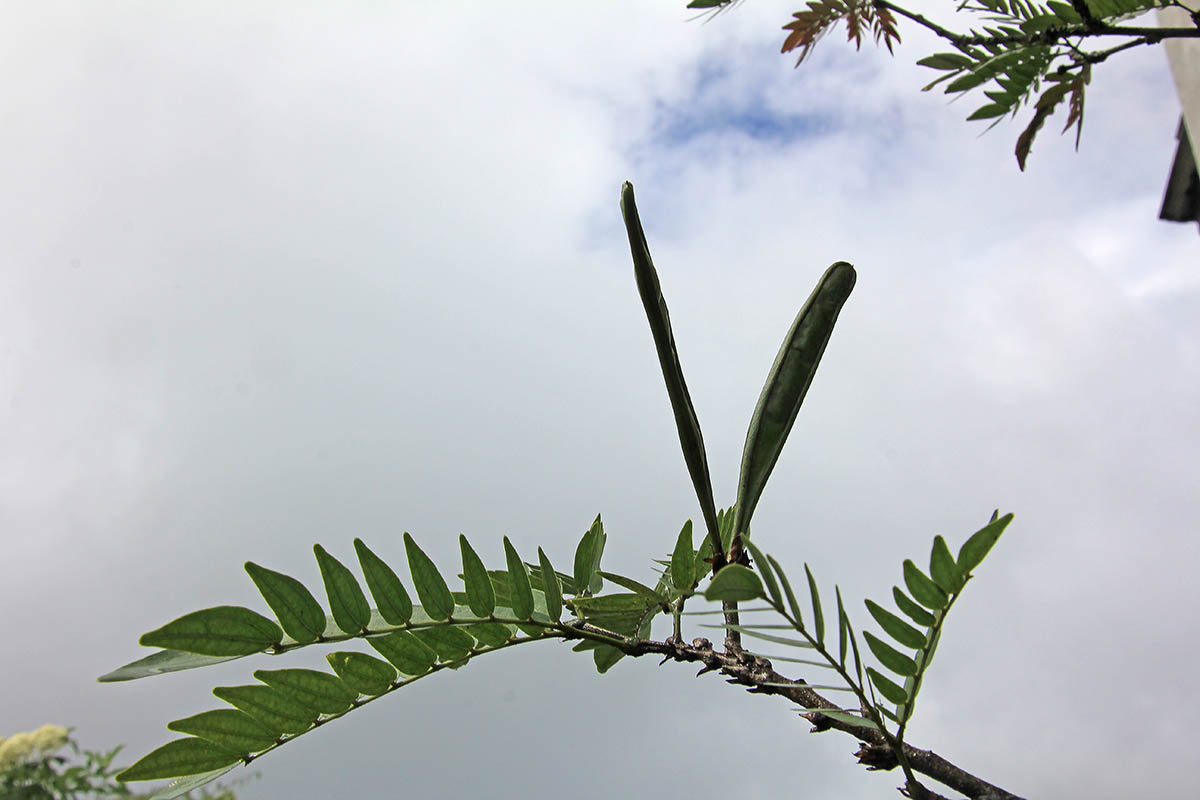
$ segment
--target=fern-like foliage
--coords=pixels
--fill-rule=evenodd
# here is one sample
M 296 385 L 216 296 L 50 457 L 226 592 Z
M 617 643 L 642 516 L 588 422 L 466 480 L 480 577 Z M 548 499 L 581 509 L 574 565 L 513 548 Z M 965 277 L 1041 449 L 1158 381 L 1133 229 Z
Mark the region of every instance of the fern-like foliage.
M 818 584 L 806 563 L 805 573 L 809 594 L 808 609 L 799 601 L 786 572 L 777 561 L 747 541 L 755 569 L 737 564 L 718 573 L 705 592 L 706 600 L 764 600 L 787 624 L 738 624 L 739 633 L 771 644 L 811 650 L 815 658 L 785 660 L 774 654 L 769 657 L 833 670 L 843 684 L 811 686 L 815 689 L 853 692 L 859 707 L 821 708 L 820 715 L 879 732 L 889 744 L 909 778 L 913 779 L 903 748 L 906 727 L 912 716 L 917 698 L 939 642 L 947 616 L 976 569 L 1014 517 L 1010 514 L 1000 517 L 996 511 L 987 525 L 969 537 L 954 556 L 941 535 L 934 538 L 928 572 L 923 571 L 910 559 L 903 562 L 903 589 L 896 585 L 891 592 L 898 614 L 871 600 L 865 600 L 866 609 L 885 635 L 864 631 L 862 635 L 878 666 L 864 666 L 857 636 L 846 611 L 839 588 L 835 587 L 837 622 L 827 626 Z M 779 635 L 780 628 L 799 634 L 801 638 Z
M 578 543 L 572 574 L 558 573 L 540 548 L 538 564 L 525 563 L 505 537 L 506 569 L 487 570 L 465 537 L 460 537 L 463 590 L 453 592 L 436 566 L 406 532 L 404 543 L 417 605 L 392 567 L 358 538 L 353 542 L 367 590 L 351 570 L 319 545 L 314 547 L 325 590 L 326 607 L 297 579 L 248 561 L 244 566 L 275 618 L 236 606 L 217 606 L 188 614 L 140 637 L 141 644 L 163 649 L 101 677 L 101 681 L 124 681 L 213 664 L 262 653 L 277 657 L 306 646 L 364 643 L 376 654 L 338 648 L 327 654 L 331 672 L 297 668 L 253 671 L 258 683 L 213 689 L 228 706 L 169 722 L 168 729 L 185 735 L 148 754 L 117 776 L 123 781 L 185 777 L 154 797 L 166 799 L 179 796 L 206 783 L 376 699 L 444 669 L 457 669 L 485 654 L 549 638 L 583 639 L 577 650 L 591 650 L 601 673 L 623 656 L 620 647 L 628 638 L 647 635 L 650 620 L 681 594 L 662 582 L 654 591 L 633 580 L 599 570 L 606 537 L 599 515 Z M 604 575 L 619 585 L 637 587 L 635 592 L 597 596 Z M 563 620 L 563 610 L 570 610 L 574 618 Z
M 365 705 L 437 672 L 457 669 L 486 654 L 538 641 L 571 640 L 577 652 L 590 652 L 600 674 L 626 656 L 655 655 L 705 664 L 701 672 L 719 669 L 757 691 L 782 693 L 807 704 L 806 709 L 894 752 L 894 762 L 904 766 L 910 792 L 921 792 L 913 770 L 941 775 L 942 763 L 911 764 L 903 747 L 905 729 L 949 611 L 976 567 L 1012 517 L 997 518 L 967 541 L 954 559 L 940 536 L 935 541 L 928 576 L 908 560 L 904 565 L 905 586 L 893 592 L 897 605 L 918 627 L 868 600 L 868 609 L 885 634 L 912 654 L 874 633 L 862 634 L 880 665 L 863 667 L 858 641 L 837 589 L 837 654 L 827 642 L 825 616 L 816 579 L 805 565 L 812 614 L 808 623 L 783 568 L 750 541 L 750 521 L 818 368 L 840 312 L 858 280 L 853 266 L 839 261 L 825 271 L 784 338 L 750 419 L 734 506 L 716 508 L 700 428 L 687 388 L 661 287 L 641 225 L 631 183 L 623 185 L 621 200 L 638 286 L 657 351 L 682 450 L 706 529 L 697 547 L 690 520 L 683 525 L 667 558 L 659 560 L 655 585 L 601 569 L 607 536 L 599 514 L 577 543 L 570 573 L 558 572 L 540 547 L 536 563 L 524 561 L 506 536 L 504 569 L 488 569 L 464 535 L 460 537 L 462 587 L 452 589 L 442 572 L 407 532 L 402 537 L 411 582 L 406 585 L 388 562 L 359 539 L 353 540 L 359 574 L 318 544 L 313 547 L 324 589 L 324 604 L 298 579 L 250 561 L 244 566 L 273 616 L 239 606 L 217 606 L 187 614 L 141 636 L 140 643 L 158 651 L 101 677 L 100 681 L 125 681 L 257 655 L 281 656 L 303 647 L 328 646 L 329 671 L 295 668 L 254 670 L 255 683 L 214 688 L 213 694 L 227 705 L 170 722 L 167 729 L 183 735 L 154 750 L 117 776 L 120 781 L 174 779 L 154 800 L 176 798 Z M 838 672 L 844 687 L 786 681 L 743 650 L 740 635 L 811 649 L 818 657 L 793 661 Z M 681 627 L 686 605 L 710 572 L 713 577 L 702 596 L 720 602 L 727 647 L 719 656 L 703 638 L 685 646 Z M 738 603 L 764 598 L 786 624 L 741 624 Z M 797 687 L 854 692 L 860 708 L 834 707 L 820 695 L 795 695 Z M 650 639 L 652 623 L 659 614 L 670 616 L 673 634 L 661 643 Z M 601 594 L 606 581 L 624 591 Z M 802 637 L 767 632 L 782 627 Z
M 896 19 L 886 7 L 878 7 L 869 0 L 810 0 L 806 9 L 793 14 L 794 20 L 782 27 L 789 32 L 781 49 L 784 54 L 799 49 L 798 66 L 810 55 L 817 42 L 840 21 L 845 21 L 847 29 L 847 40 L 855 44 L 856 50 L 860 49 L 864 33 L 868 32 L 872 34 L 877 45 L 882 40 L 889 52 L 893 52 L 893 42 L 900 42 Z
M 994 120 L 985 132 L 1007 117 L 1014 118 L 1032 102 L 1034 113 L 1017 140 L 1015 154 L 1020 170 L 1024 169 L 1036 135 L 1063 100 L 1069 97 L 1067 118 L 1062 133 L 1076 127 L 1075 148 L 1079 149 L 1086 87 L 1090 84 L 1092 66 L 1129 47 L 1160 42 L 1165 36 L 1196 35 L 1193 30 L 1163 31 L 1141 28 L 1121 28 L 1120 24 L 1160 7 L 1181 5 L 1175 0 L 1045 0 L 962 0 L 955 10 L 971 13 L 986 23 L 959 34 L 886 0 L 812 0 L 783 27 L 788 32 L 781 52 L 798 51 L 797 67 L 810 56 L 818 41 L 844 20 L 849 40 L 859 49 L 866 32 L 893 53 L 893 43 L 900 42 L 897 14 L 928 29 L 951 44 L 956 51 L 935 53 L 915 63 L 946 73 L 923 88 L 925 92 L 946 81 L 945 93 L 958 96 L 980 87 L 989 101 L 972 111 L 967 120 Z M 1084 50 L 1083 41 L 1095 35 L 1124 42 L 1100 52 Z M 717 12 L 733 7 L 731 0 L 702 0 L 688 5 Z M 1192 11 L 1193 22 L 1200 28 L 1200 11 Z

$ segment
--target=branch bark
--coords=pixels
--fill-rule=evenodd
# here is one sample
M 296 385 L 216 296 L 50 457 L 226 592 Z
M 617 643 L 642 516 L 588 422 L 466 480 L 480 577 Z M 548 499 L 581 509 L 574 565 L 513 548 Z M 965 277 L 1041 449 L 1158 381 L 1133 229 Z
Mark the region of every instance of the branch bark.
M 870 770 L 892 770 L 900 764 L 879 731 L 844 722 L 819 713 L 821 709 L 837 709 L 841 707 L 814 691 L 803 679 L 792 679 L 777 672 L 768 659 L 741 650 L 720 652 L 707 639 L 697 638 L 689 645 L 670 637 L 665 641 L 630 639 L 617 647 L 630 656 L 661 655 L 664 663 L 668 660 L 703 664 L 697 676 L 710 672 L 718 672 L 726 676 L 728 683 L 744 686 L 750 693 L 781 696 L 812 711 L 802 715 L 813 724 L 813 734 L 834 729 L 853 735 L 859 740 L 858 761 Z M 1025 800 L 1019 796 L 977 777 L 930 750 L 920 749 L 905 742 L 903 751 L 913 770 L 936 780 L 973 800 Z M 948 800 L 942 796 L 918 784 L 905 786 L 902 792 L 916 800 Z M 586 634 L 609 633 L 586 622 L 572 626 L 567 638 L 589 638 Z

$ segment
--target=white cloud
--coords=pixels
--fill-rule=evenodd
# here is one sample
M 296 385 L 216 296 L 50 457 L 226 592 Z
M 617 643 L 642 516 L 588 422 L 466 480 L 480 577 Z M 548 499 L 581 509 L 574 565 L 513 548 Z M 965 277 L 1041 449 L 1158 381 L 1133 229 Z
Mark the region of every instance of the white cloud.
M 1188 760 L 1176 733 L 1198 703 L 1185 678 L 1196 602 L 1190 517 L 1197 429 L 1196 230 L 1155 220 L 1178 113 L 1162 54 L 1147 47 L 1097 68 L 1079 154 L 1050 120 L 1022 175 L 1011 152 L 1026 116 L 978 138 L 969 104 L 918 91 L 932 76 L 912 63 L 935 46 L 907 26 L 895 57 L 830 36 L 800 70 L 777 52 L 788 10 L 746 5 L 707 24 L 695 23 L 679 4 L 470 4 L 456 8 L 268 4 L 218 13 L 206 6 L 60 5 L 61 14 L 25 12 L 0 57 L 7 75 L 0 230 L 12 267 L 0 273 L 0 382 L 8 388 L 0 421 L 0 511 L 11 556 L 0 589 L 21 654 L 0 675 L 30 690 L 0 700 L 0 715 L 19 730 L 56 718 L 96 748 L 127 741 L 129 758 L 163 741 L 165 722 L 212 706 L 211 686 L 248 680 L 247 662 L 125 686 L 90 684 L 92 677 L 137 656 L 136 635 L 180 613 L 220 602 L 262 606 L 238 565 L 250 558 L 315 583 L 312 542 L 344 556 L 354 535 L 398 559 L 397 534 L 409 529 L 442 565 L 454 565 L 460 530 L 495 564 L 501 535 L 563 563 L 597 510 L 610 528 L 608 566 L 644 579 L 695 506 L 632 277 L 616 199 L 622 180 L 633 180 L 712 461 L 718 501 L 730 503 L 747 420 L 780 338 L 824 267 L 838 258 L 855 262 L 860 277 L 755 523 L 756 538 L 795 572 L 805 562 L 848 597 L 885 598 L 904 558 L 920 556 L 938 531 L 957 544 L 997 505 L 1018 519 L 980 572 L 941 647 L 912 738 L 1029 797 L 1054 792 L 1068 775 L 1077 794 L 1178 791 Z M 572 653 L 518 653 L 413 687 L 260 761 L 263 778 L 241 790 L 247 799 L 344 791 L 343 773 L 312 769 L 312 759 L 351 765 L 361 794 L 392 788 L 398 763 L 410 794 L 547 794 L 568 781 L 582 798 L 612 793 L 578 779 L 581 758 L 650 781 L 681 762 L 680 795 L 733 787 L 737 771 L 715 777 L 700 765 L 750 758 L 757 794 L 793 791 L 796 773 L 842 797 L 875 797 L 898 782 L 854 767 L 843 739 L 809 736 L 787 708 L 669 668 L 626 662 L 600 680 Z M 1108 719 L 1114 687 L 1137 686 L 1157 711 L 1135 739 Z M 728 721 L 774 736 L 745 749 L 696 732 Z M 36 609 L 19 599 L 48 584 L 60 591 Z M 532 777 L 531 752 L 550 766 Z

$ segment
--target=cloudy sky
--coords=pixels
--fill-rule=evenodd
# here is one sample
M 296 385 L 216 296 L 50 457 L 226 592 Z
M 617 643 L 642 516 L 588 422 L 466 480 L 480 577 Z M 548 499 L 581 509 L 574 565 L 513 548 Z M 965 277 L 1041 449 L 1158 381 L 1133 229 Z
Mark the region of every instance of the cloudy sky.
M 622 180 L 633 181 L 707 445 L 719 504 L 732 503 L 747 422 L 782 335 L 823 270 L 836 259 L 855 263 L 860 277 L 755 519 L 756 541 L 797 574 L 806 560 L 830 593 L 837 582 L 864 628 L 863 596 L 885 600 L 905 558 L 925 559 L 936 532 L 956 546 L 998 508 L 1017 517 L 954 612 L 908 739 L 1026 797 L 1177 796 L 1192 780 L 1197 622 L 1196 450 L 1200 437 L 1200 238 L 1195 227 L 1157 220 L 1180 111 L 1162 50 L 1143 47 L 1096 68 L 1079 154 L 1051 119 L 1021 174 L 1011 153 L 1026 116 L 989 132 L 963 118 L 984 100 L 918 91 L 933 75 L 912 63 L 941 47 L 908 24 L 895 56 L 831 36 L 799 70 L 779 50 L 782 26 L 801 3 L 751 2 L 705 25 L 676 2 L 442 3 L 73 3 L 48 1 L 4 4 L 0 142 L 0 410 L 0 598 L 9 631 L 0 669 L 0 736 L 50 722 L 73 726 L 84 747 L 128 746 L 124 764 L 173 737 L 165 722 L 218 706 L 211 687 L 249 682 L 252 669 L 323 665 L 322 652 L 253 659 L 131 683 L 96 684 L 96 676 L 145 654 L 136 637 L 189 610 L 228 603 L 267 609 L 241 567 L 249 559 L 298 576 L 321 595 L 313 542 L 352 563 L 355 535 L 400 566 L 406 530 L 451 574 L 463 531 L 490 565 L 502 566 L 504 534 L 530 559 L 540 544 L 563 567 L 597 512 L 609 533 L 606 567 L 649 581 L 686 517 L 699 518 L 633 276 L 617 201 Z M 242 799 L 342 796 L 591 798 L 668 796 L 893 797 L 900 775 L 868 773 L 853 763 L 854 740 L 833 732 L 814 737 L 783 700 L 755 697 L 681 665 L 626 660 L 600 678 L 588 658 L 552 642 L 497 654 L 413 685 L 234 773 Z M 951 22 L 949 5 L 919 2 L 912 7 Z

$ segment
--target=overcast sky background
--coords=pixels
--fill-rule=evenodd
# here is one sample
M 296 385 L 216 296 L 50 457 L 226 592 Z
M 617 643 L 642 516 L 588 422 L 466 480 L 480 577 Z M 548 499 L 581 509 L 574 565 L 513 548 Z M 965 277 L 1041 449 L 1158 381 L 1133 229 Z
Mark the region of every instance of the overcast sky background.
M 652 583 L 651 559 L 667 554 L 684 519 L 699 517 L 635 285 L 617 200 L 622 180 L 632 180 L 706 442 L 719 504 L 732 503 L 747 421 L 783 334 L 825 267 L 844 258 L 860 275 L 755 520 L 756 541 L 798 576 L 806 560 L 830 595 L 839 583 L 860 629 L 869 625 L 861 597 L 886 600 L 907 556 L 924 563 L 936 532 L 956 547 L 998 508 L 1017 517 L 955 609 L 908 738 L 1017 793 L 1031 797 L 1177 796 L 1193 783 L 1197 621 L 1196 449 L 1200 439 L 1200 240 L 1195 227 L 1157 220 L 1180 112 L 1163 51 L 1141 47 L 1095 69 L 1079 154 L 1053 117 L 1021 175 L 1011 152 L 1029 113 L 980 137 L 984 124 L 963 122 L 983 95 L 949 105 L 914 61 L 942 47 L 907 23 L 895 58 L 867 43 L 857 54 L 838 29 L 798 71 L 778 29 L 802 3 L 754 2 L 704 25 L 676 2 L 442 3 L 65 3 L 3 3 L 0 106 L 0 409 L 0 596 L 9 634 L 0 667 L 0 735 L 59 722 L 91 749 L 126 743 L 125 765 L 172 737 L 167 721 L 221 706 L 211 687 L 251 682 L 252 669 L 324 665 L 320 649 L 120 684 L 96 684 L 97 676 L 147 653 L 136 637 L 180 614 L 221 603 L 267 609 L 241 566 L 247 558 L 301 578 L 322 598 L 313 542 L 352 564 L 355 535 L 405 572 L 401 533 L 409 530 L 449 576 L 457 571 L 460 531 L 498 568 L 505 534 L 529 560 L 540 544 L 562 569 L 598 511 L 609 534 L 605 566 Z M 835 732 L 814 736 L 783 700 L 752 696 L 682 665 L 626 660 L 600 678 L 589 657 L 550 642 L 479 659 L 461 672 L 437 674 L 233 773 L 243 800 L 290 797 L 716 797 L 893 797 L 901 775 L 864 772 L 851 758 L 856 742 Z M 952 22 L 949 3 L 917 2 L 912 8 Z

